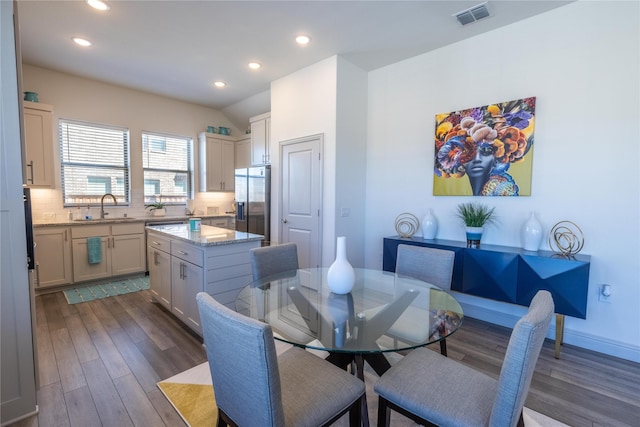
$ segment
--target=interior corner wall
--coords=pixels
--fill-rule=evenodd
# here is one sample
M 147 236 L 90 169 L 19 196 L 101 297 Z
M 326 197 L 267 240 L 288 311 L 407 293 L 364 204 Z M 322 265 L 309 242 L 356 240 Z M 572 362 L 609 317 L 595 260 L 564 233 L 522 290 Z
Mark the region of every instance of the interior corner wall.
M 317 134 L 323 134 L 323 204 L 322 209 L 324 213 L 322 220 L 322 265 L 329 265 L 334 258 L 335 246 L 334 238 L 335 232 L 335 190 L 336 116 L 337 57 L 333 56 L 275 81 L 271 82 L 271 131 L 270 154 L 272 162 L 272 200 L 280 201 L 281 170 L 280 159 L 280 142 Z M 271 226 L 272 232 L 272 240 L 280 241 L 280 230 L 281 206 L 277 202 L 272 204 Z
M 382 268 L 382 238 L 396 234 L 393 221 L 401 212 L 411 212 L 420 218 L 432 207 L 439 223 L 438 238 L 464 241 L 464 230 L 453 213 L 457 204 L 474 200 L 496 207 L 499 224 L 489 228 L 483 237 L 483 243 L 521 247 L 520 231 L 530 212 L 535 211 L 546 233 L 559 221 L 570 220 L 579 225 L 586 237 L 582 253 L 591 255 L 587 319 L 566 318 L 565 342 L 640 362 L 640 191 L 638 118 L 640 114 L 640 6 L 638 2 L 613 1 L 609 2 L 579 1 L 516 23 L 374 71 L 369 74 L 367 168 L 366 267 Z M 432 195 L 434 159 L 434 123 L 436 114 L 531 96 L 537 96 L 531 197 L 478 198 Z M 470 315 L 510 326 L 524 313 L 525 308 L 456 293 Z M 611 303 L 598 302 L 599 287 L 605 283 L 612 285 Z M 549 249 L 545 240 L 542 249 Z
M 336 149 L 335 228 L 335 236 L 347 236 L 347 253 L 350 263 L 355 267 L 364 267 L 365 253 L 365 234 L 366 154 L 367 105 L 367 72 L 359 68 L 342 57 L 338 57 Z

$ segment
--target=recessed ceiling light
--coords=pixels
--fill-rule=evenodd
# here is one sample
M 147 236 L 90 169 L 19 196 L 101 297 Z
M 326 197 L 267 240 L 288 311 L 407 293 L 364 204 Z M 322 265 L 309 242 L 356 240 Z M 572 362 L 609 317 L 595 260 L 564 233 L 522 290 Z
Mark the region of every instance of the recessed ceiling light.
M 296 42 L 301 45 L 307 45 L 311 40 L 312 39 L 308 36 L 304 35 L 301 35 L 296 37 Z
M 72 40 L 77 44 L 84 47 L 88 47 L 92 45 L 93 44 L 89 41 L 83 38 L 78 37 L 74 37 Z
M 250 62 L 248 65 L 250 69 L 256 70 L 261 68 L 261 64 L 257 62 Z
M 214 81 L 214 86 L 218 87 L 219 88 L 223 88 L 227 86 L 227 83 L 223 81 L 216 81 L 215 83 Z
M 101 11 L 105 11 L 110 9 L 109 5 L 99 0 L 86 0 L 86 3 L 93 8 Z

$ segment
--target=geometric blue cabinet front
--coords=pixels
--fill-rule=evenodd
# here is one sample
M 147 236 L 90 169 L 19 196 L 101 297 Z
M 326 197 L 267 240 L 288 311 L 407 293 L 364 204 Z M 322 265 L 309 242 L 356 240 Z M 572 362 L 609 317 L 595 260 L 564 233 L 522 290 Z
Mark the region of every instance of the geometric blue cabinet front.
M 548 290 L 553 296 L 556 313 L 584 319 L 586 315 L 590 259 L 588 255 L 577 255 L 568 259 L 549 251 L 532 252 L 517 248 L 492 245 L 483 245 L 479 248 L 466 248 L 466 242 L 439 240 L 425 240 L 417 237 L 409 238 L 395 237 L 383 238 L 383 270 L 395 272 L 397 245 L 404 244 L 453 250 L 455 254 L 452 290 L 494 300 L 529 306 L 533 297 L 538 290 Z

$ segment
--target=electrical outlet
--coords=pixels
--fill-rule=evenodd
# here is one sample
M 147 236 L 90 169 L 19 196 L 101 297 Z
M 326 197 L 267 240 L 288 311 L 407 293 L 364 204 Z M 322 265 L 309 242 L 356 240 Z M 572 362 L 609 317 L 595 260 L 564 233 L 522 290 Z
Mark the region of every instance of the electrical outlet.
M 605 285 L 601 285 L 599 289 L 598 298 L 600 302 L 611 303 L 612 293 L 612 289 L 611 285 L 603 284 Z
M 342 209 L 341 207 L 341 217 L 349 217 L 350 215 L 350 208 L 343 207 Z

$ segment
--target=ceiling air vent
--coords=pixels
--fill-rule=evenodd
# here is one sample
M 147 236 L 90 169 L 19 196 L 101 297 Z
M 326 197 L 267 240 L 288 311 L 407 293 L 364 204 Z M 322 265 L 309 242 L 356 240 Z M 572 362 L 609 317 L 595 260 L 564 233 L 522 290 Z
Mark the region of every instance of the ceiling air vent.
M 489 11 L 487 7 L 487 3 L 485 2 L 455 14 L 456 19 L 463 25 L 466 25 L 490 16 Z

